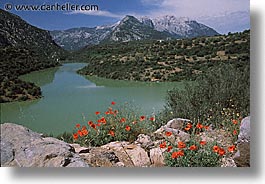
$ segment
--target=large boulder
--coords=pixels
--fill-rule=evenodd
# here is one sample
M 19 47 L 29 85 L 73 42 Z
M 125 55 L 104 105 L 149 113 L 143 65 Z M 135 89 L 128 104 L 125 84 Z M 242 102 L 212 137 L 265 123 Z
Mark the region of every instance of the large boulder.
M 57 139 L 50 137 L 42 137 L 42 135 L 34 132 L 29 129 L 22 126 L 10 123 L 1 124 L 1 166 L 34 167 L 88 167 L 89 165 L 81 159 L 79 155 L 75 153 L 73 147 L 66 143 Z

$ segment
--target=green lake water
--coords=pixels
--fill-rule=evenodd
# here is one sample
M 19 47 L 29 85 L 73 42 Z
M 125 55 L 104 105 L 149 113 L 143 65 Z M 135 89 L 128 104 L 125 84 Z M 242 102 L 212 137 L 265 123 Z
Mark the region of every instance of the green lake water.
M 144 114 L 142 115 L 149 115 L 161 111 L 164 107 L 167 90 L 177 87 L 182 87 L 184 83 L 162 83 L 140 82 L 120 81 L 105 79 L 94 77 L 87 77 L 77 74 L 76 71 L 86 65 L 82 63 L 69 63 L 59 67 L 31 73 L 20 77 L 22 79 L 28 81 L 33 82 L 41 87 L 43 98 L 37 100 L 22 102 L 5 103 L 1 104 L 1 123 L 7 122 L 11 122 L 23 125 L 35 131 L 43 133 L 57 135 L 66 131 L 71 133 L 76 123 L 85 124 L 87 120 L 94 118 L 94 112 L 97 111 L 105 112 L 113 100 L 118 104 L 116 105 L 128 103 L 134 106 Z

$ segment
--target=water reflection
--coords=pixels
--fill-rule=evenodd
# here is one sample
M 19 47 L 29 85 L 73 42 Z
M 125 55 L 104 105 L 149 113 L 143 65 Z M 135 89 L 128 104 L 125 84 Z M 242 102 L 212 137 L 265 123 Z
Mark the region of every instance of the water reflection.
M 123 104 L 127 102 L 135 106 L 145 115 L 151 114 L 160 111 L 165 104 L 166 91 L 175 87 L 182 87 L 182 83 L 145 83 L 122 81 L 117 81 L 93 77 L 87 78 L 76 73 L 77 70 L 85 66 L 87 64 L 79 63 L 71 64 L 65 64 L 60 67 L 32 73 L 21 77 L 25 80 L 33 82 L 41 86 L 43 98 L 34 101 L 7 103 L 2 104 L 1 122 L 12 122 L 24 125 L 36 131 L 46 133 L 51 133 L 55 135 L 62 133 L 65 131 L 70 132 L 73 130 L 74 124 L 79 123 L 84 124 L 89 120 L 95 117 L 93 112 L 98 111 L 104 112 L 109 106 L 111 101 L 115 101 L 118 104 Z

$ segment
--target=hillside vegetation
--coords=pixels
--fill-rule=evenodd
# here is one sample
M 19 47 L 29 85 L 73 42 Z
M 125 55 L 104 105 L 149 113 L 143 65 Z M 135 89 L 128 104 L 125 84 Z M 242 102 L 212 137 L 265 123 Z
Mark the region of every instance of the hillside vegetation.
M 76 57 L 90 64 L 89 65 L 78 72 L 85 75 L 93 75 L 112 79 L 125 80 L 150 81 L 170 81 L 191 80 L 195 80 L 199 74 L 207 71 L 208 69 L 221 63 L 229 63 L 239 68 L 249 64 L 250 38 L 250 31 L 248 30 L 241 33 L 237 33 L 219 36 L 207 37 L 203 37 L 188 39 L 166 41 L 162 40 L 154 41 L 141 41 L 127 42 L 116 44 L 107 44 L 89 47 L 75 53 Z
M 32 83 L 28 83 L 19 79 L 18 76 L 34 71 L 56 66 L 60 63 L 57 61 L 64 59 L 67 53 L 53 41 L 48 31 L 40 29 L 29 24 L 20 18 L 20 17 L 0 9 L 0 79 L 0 103 L 20 100 L 18 101 L 37 98 L 41 96 L 41 89 Z

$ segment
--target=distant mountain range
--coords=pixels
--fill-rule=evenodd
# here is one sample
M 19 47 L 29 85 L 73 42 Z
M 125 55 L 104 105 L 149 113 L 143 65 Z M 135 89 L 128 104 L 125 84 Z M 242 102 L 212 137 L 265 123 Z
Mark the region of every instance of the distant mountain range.
M 83 47 L 91 45 L 96 45 L 102 43 L 120 42 L 124 42 L 136 40 L 149 40 L 166 39 L 185 38 L 189 38 L 201 36 L 209 36 L 218 35 L 219 33 L 213 29 L 209 27 L 194 20 L 189 19 L 184 17 L 178 18 L 174 16 L 165 16 L 152 19 L 147 17 L 136 18 L 132 16 L 127 15 L 120 21 L 112 25 L 104 26 L 100 26 L 92 28 L 82 27 L 59 31 L 60 30 L 52 31 L 50 32 L 53 38 L 57 44 L 64 48 L 68 50 L 77 50 Z

